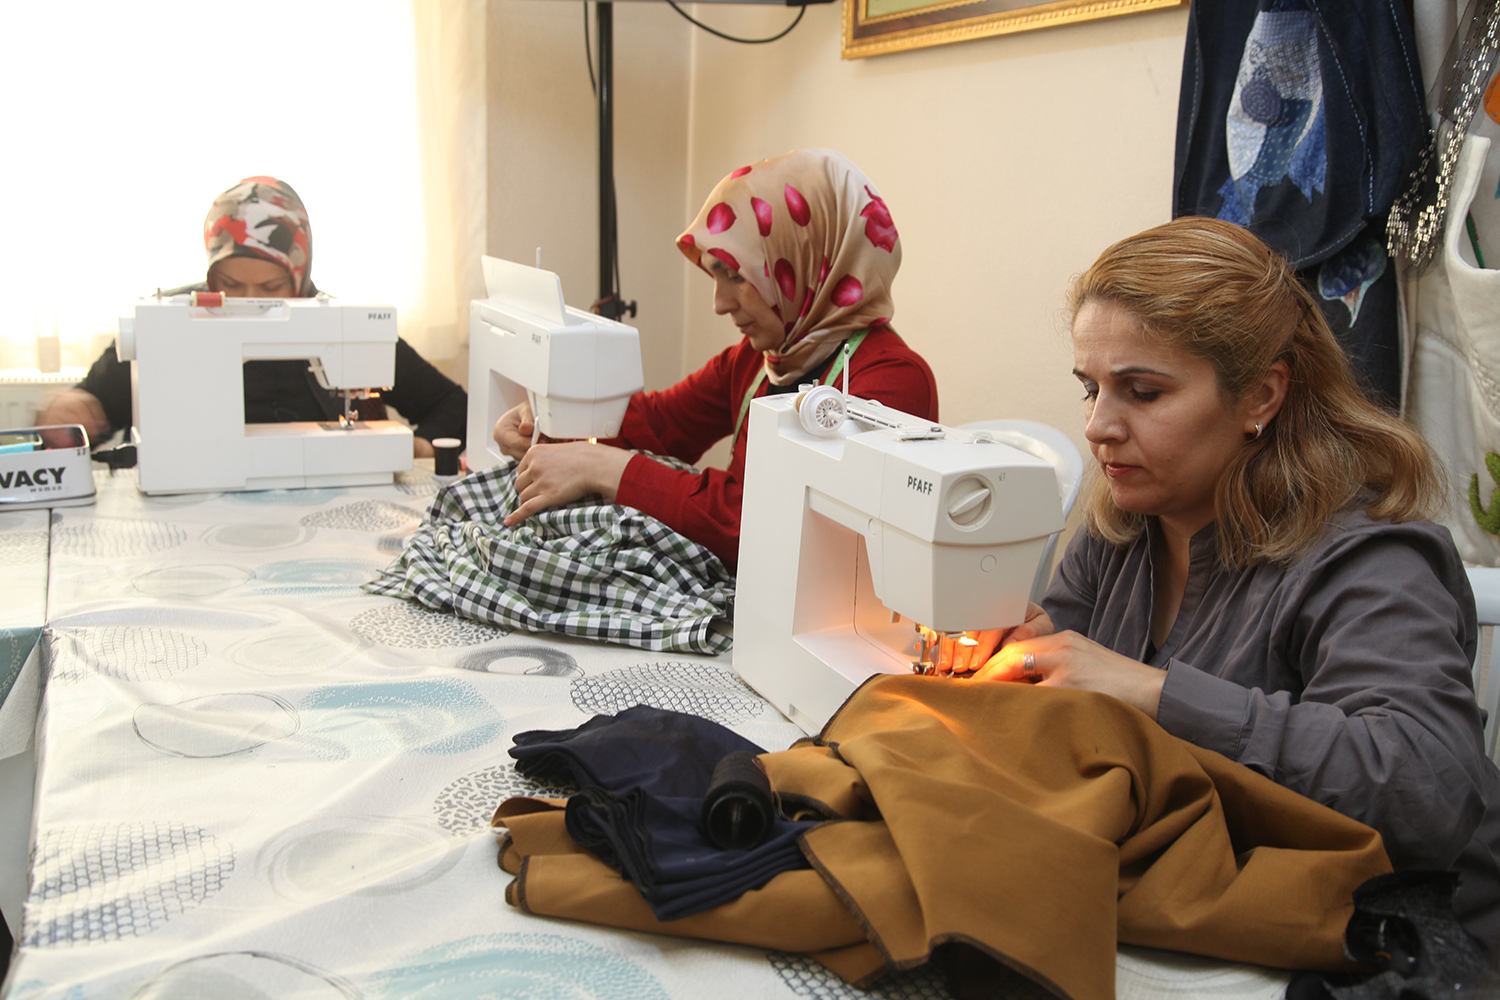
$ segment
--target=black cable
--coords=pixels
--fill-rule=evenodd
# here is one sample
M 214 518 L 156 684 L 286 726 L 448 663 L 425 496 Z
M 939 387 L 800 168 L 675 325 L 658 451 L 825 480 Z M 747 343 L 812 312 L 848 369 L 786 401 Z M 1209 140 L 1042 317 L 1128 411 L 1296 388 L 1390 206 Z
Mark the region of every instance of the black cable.
M 807 8 L 805 4 L 801 5 L 798 14 L 791 24 L 779 33 L 770 37 L 755 39 L 749 39 L 741 38 L 724 33 L 698 21 L 688 14 L 673 0 L 667 0 L 669 6 L 684 18 L 697 27 L 717 37 L 730 41 L 745 44 L 762 44 L 776 41 L 784 37 L 794 29 L 805 14 Z
M 137 449 L 135 444 L 126 442 L 110 448 L 103 448 L 92 450 L 91 457 L 92 461 L 100 462 L 108 466 L 112 474 L 115 470 L 133 468 L 137 463 Z
M 586 58 L 592 92 L 597 100 L 598 86 L 594 68 L 594 58 L 591 45 L 588 19 L 590 4 L 586 2 L 583 4 L 584 14 L 584 34 Z M 595 303 L 595 311 L 611 298 L 620 299 L 621 284 L 618 251 L 613 255 L 613 285 L 610 296 Z M 610 179 L 611 191 L 611 230 L 615 235 L 616 244 L 618 244 L 618 198 L 613 175 Z
M 597 83 L 594 71 L 594 58 L 592 54 L 589 29 L 589 3 L 585 2 L 583 6 L 585 51 L 591 86 L 591 91 L 597 99 Z
M 772 36 L 756 39 L 739 38 L 720 31 L 697 20 L 686 12 L 673 0 L 667 0 L 668 4 L 681 16 L 695 26 L 719 38 L 742 44 L 763 44 L 776 41 L 786 36 L 800 23 L 806 12 L 806 4 L 799 5 L 798 14 L 786 28 Z M 585 3 L 583 7 L 585 52 L 592 93 L 598 97 L 598 82 L 595 73 L 589 25 L 589 4 Z M 613 287 L 609 296 L 624 305 L 620 291 L 621 285 L 619 256 L 617 251 L 613 260 Z M 613 176 L 611 180 L 611 229 L 618 242 L 618 199 Z M 596 303 L 596 308 L 609 300 L 603 299 Z

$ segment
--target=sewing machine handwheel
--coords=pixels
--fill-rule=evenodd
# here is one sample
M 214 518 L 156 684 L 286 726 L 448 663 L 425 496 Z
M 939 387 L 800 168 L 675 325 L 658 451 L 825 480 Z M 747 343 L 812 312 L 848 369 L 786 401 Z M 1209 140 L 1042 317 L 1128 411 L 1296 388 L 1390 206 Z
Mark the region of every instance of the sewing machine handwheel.
M 802 427 L 808 433 L 818 437 L 833 437 L 847 418 L 842 393 L 832 386 L 820 385 L 800 394 L 797 400 L 796 407 Z

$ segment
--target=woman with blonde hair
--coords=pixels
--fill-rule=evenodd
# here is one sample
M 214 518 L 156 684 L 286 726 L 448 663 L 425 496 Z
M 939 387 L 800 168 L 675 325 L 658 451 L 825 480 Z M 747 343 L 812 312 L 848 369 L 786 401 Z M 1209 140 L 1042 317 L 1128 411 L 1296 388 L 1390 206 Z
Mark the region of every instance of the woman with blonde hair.
M 1150 715 L 1170 733 L 1222 754 L 1380 831 L 1396 868 L 1453 868 L 1461 873 L 1456 912 L 1494 955 L 1500 942 L 1500 772 L 1486 756 L 1470 670 L 1478 640 L 1474 603 L 1467 576 L 1447 530 L 1427 520 L 1442 496 L 1433 457 L 1419 434 L 1363 398 L 1322 315 L 1286 263 L 1241 226 L 1188 216 L 1115 243 L 1076 281 L 1071 294 L 1076 375 L 1085 389 L 1086 435 L 1096 462 L 1082 530 L 1071 542 L 1043 602 L 1021 627 L 983 637 L 974 678 L 1023 681 L 1107 692 Z

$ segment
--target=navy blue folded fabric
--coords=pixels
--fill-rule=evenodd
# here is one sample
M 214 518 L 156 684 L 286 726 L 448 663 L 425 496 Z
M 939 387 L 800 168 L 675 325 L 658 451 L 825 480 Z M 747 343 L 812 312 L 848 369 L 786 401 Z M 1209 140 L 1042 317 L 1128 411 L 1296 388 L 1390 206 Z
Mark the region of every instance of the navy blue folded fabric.
M 721 725 L 693 715 L 639 705 L 614 715 L 597 715 L 576 729 L 559 731 L 533 730 L 516 735 L 510 754 L 517 762 L 517 770 L 529 777 L 553 782 L 571 780 L 582 788 L 595 786 L 616 792 L 638 787 L 657 795 L 704 795 L 718 761 L 736 750 L 760 754 L 767 751 Z
M 519 733 L 511 752 L 522 774 L 549 781 L 573 780 L 581 791 L 569 799 L 566 814 L 567 831 L 576 843 L 619 871 L 637 887 L 659 920 L 680 919 L 732 901 L 784 871 L 810 867 L 797 844 L 797 836 L 817 823 L 776 818 L 768 838 L 753 850 L 721 850 L 710 842 L 700 823 L 702 804 L 719 760 L 736 750 L 758 754 L 766 751 L 723 726 L 695 716 L 638 705 L 614 716 L 596 716 L 575 730 Z

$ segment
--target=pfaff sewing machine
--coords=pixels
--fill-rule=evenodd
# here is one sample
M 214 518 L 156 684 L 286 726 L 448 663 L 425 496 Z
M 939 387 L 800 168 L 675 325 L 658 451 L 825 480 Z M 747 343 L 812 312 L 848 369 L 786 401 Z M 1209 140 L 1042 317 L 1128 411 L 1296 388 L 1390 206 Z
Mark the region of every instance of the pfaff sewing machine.
M 808 733 L 816 733 L 859 684 L 874 673 L 933 672 L 940 643 L 963 641 L 962 632 L 1022 623 L 1030 588 L 1048 536 L 1064 527 L 1055 471 L 1050 463 L 976 433 L 936 424 L 819 386 L 811 391 L 756 399 L 751 406 L 736 594 L 734 666 L 741 677 Z
M 474 470 L 490 468 L 504 459 L 491 436 L 500 416 L 523 401 L 530 401 L 537 435 L 557 439 L 608 438 L 618 434 L 630 396 L 644 387 L 638 333 L 634 327 L 566 306 L 557 274 L 488 256 L 482 258 L 488 298 L 471 302 L 467 465 Z
M 235 299 L 211 292 L 140 300 L 132 316 L 121 318 L 116 343 L 119 359 L 132 362 L 133 414 L 139 488 L 147 494 L 384 484 L 412 466 L 412 432 L 395 421 L 355 420 L 350 399 L 393 383 L 397 328 L 393 307 L 335 304 L 324 295 L 314 299 Z M 345 412 L 336 420 L 247 425 L 244 418 L 243 361 L 254 359 L 306 359 L 322 387 L 345 390 Z

